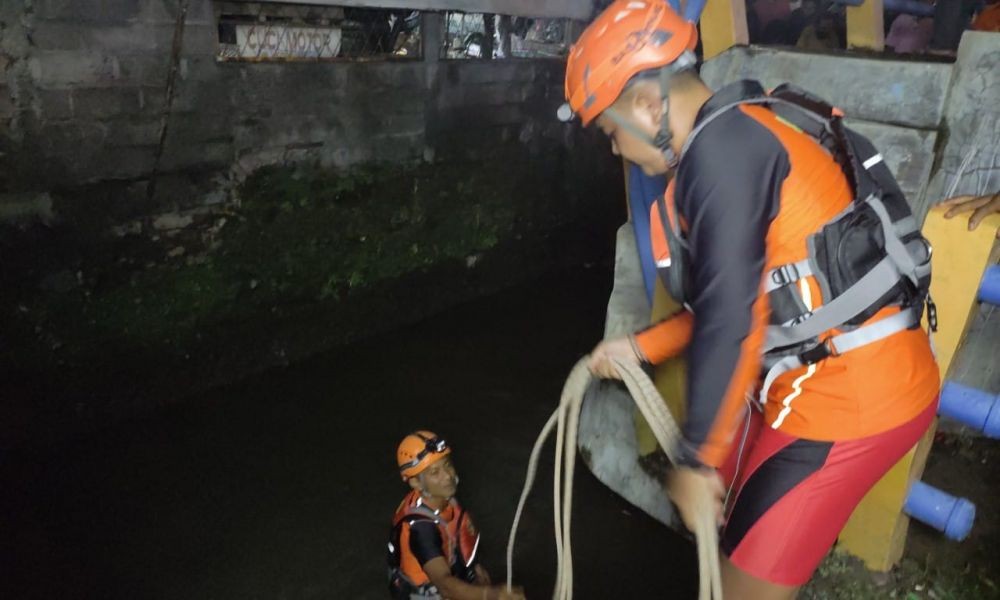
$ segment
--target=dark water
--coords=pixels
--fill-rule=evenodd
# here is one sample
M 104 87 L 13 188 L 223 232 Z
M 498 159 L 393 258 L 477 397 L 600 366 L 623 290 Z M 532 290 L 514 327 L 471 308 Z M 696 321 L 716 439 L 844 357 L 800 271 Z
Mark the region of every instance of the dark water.
M 386 598 L 384 556 L 388 519 L 406 489 L 396 474 L 393 451 L 399 439 L 413 428 L 431 428 L 451 440 L 462 481 L 458 495 L 476 517 L 484 536 L 482 558 L 497 580 L 504 576 L 503 552 L 531 445 L 554 406 L 568 368 L 599 339 L 611 274 L 598 269 L 568 272 L 457 308 L 423 323 L 200 397 L 146 420 L 126 423 L 89 438 L 41 450 L 23 450 L 0 459 L 0 598 L 212 598 L 223 599 Z M 694 598 L 696 583 L 695 548 L 686 540 L 629 507 L 581 468 L 577 476 L 575 516 L 576 599 Z M 549 457 L 522 525 L 514 573 L 531 598 L 550 597 L 555 559 L 551 520 L 551 461 Z

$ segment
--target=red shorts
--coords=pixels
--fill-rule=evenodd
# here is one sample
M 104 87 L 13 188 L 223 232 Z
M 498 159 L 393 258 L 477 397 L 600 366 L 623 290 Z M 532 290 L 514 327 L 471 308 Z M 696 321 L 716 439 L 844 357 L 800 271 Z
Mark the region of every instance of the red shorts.
M 734 491 L 735 497 L 721 536 L 721 547 L 732 563 L 748 574 L 772 583 L 790 586 L 805 584 L 834 543 L 856 506 L 877 481 L 915 445 L 931 424 L 937 408 L 936 400 L 913 420 L 888 431 L 865 438 L 835 442 L 804 440 L 759 424 L 759 417 L 750 432 Z

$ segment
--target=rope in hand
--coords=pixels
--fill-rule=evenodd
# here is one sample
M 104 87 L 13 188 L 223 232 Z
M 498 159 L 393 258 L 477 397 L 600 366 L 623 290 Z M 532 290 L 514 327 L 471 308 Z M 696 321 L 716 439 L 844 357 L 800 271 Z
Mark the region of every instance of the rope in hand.
M 559 406 L 547 421 L 537 439 L 530 455 L 525 485 L 519 500 L 507 546 L 507 590 L 511 589 L 513 577 L 512 567 L 513 551 L 517 530 L 527 498 L 534 483 L 542 447 L 554 428 L 556 429 L 555 468 L 553 493 L 555 534 L 558 566 L 553 600 L 571 600 L 573 588 L 573 568 L 570 532 L 573 484 L 580 410 L 584 394 L 591 378 L 586 356 L 574 366 L 564 385 Z M 640 411 L 648 422 L 659 444 L 673 463 L 677 462 L 675 448 L 681 436 L 680 430 L 652 382 L 639 366 L 611 359 Z M 694 532 L 697 542 L 699 565 L 699 600 L 722 600 L 722 594 L 716 517 L 711 507 L 706 506 L 698 518 Z

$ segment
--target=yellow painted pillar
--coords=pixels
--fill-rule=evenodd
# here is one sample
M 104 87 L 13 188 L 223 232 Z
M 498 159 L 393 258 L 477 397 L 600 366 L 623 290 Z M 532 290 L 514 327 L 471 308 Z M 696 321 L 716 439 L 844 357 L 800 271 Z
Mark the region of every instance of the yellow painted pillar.
M 884 51 L 884 13 L 883 0 L 865 0 L 861 6 L 848 6 L 846 11 L 847 15 L 847 48 L 852 49 L 865 49 L 877 51 Z
M 746 0 L 707 0 L 706 4 L 700 19 L 700 31 L 705 61 L 723 52 L 734 45 L 745 45 L 749 43 L 746 13 Z
M 1000 225 L 1000 214 L 995 214 L 984 219 L 977 229 L 971 232 L 967 230 L 967 218 L 964 214 L 950 220 L 942 218 L 946 209 L 934 208 L 929 213 L 922 231 L 933 246 L 931 295 L 938 306 L 938 332 L 934 337 L 934 345 L 943 380 L 974 316 L 980 281 L 987 267 L 996 263 L 1000 256 L 1000 247 L 996 244 L 995 233 Z
M 943 218 L 944 209 L 933 209 L 927 217 L 922 231 L 933 246 L 931 295 L 938 307 L 938 331 L 933 340 L 943 381 L 948 373 L 953 358 L 975 313 L 979 284 L 986 267 L 1000 258 L 1000 244 L 995 244 L 995 232 L 1000 224 L 1000 215 L 991 216 L 973 232 L 967 232 L 967 219 L 963 217 L 947 220 Z M 861 558 L 870 569 L 884 572 L 890 570 L 901 558 L 904 550 L 909 520 L 902 510 L 911 484 L 922 476 L 936 428 L 936 421 L 924 437 L 862 500 L 841 534 L 839 548 Z
M 678 423 L 683 423 L 686 415 L 686 362 L 682 354 L 657 366 L 654 373 L 654 382 L 661 395 L 664 399 L 674 418 Z M 681 306 L 666 291 L 661 283 L 657 282 L 655 293 L 652 313 L 654 322 L 681 310 Z

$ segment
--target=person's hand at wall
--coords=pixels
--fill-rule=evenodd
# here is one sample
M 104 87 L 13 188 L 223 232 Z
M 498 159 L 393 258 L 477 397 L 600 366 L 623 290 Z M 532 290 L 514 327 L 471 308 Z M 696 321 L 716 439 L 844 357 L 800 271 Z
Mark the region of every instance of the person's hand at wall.
M 1000 214 L 1000 193 L 978 196 L 964 195 L 951 198 L 942 202 L 939 206 L 948 208 L 944 218 L 952 218 L 958 215 L 971 212 L 968 223 L 968 230 L 973 230 L 990 214 Z M 1000 238 L 1000 227 L 997 231 L 997 238 Z

